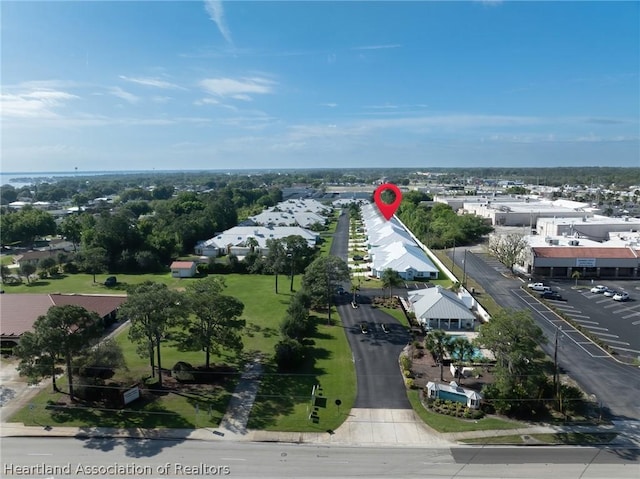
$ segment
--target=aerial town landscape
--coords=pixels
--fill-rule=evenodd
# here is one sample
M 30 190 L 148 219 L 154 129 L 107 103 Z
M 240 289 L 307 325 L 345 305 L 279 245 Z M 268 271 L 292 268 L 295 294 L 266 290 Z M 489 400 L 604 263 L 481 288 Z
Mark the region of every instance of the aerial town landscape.
M 490 0 L 434 1 L 244 1 L 198 0 L 93 1 L 1 0 L 0 14 L 0 476 L 48 479 L 91 478 L 441 478 L 587 479 L 640 477 L 640 1 L 589 2 Z
M 162 438 L 198 438 L 205 430 L 212 440 L 267 441 L 332 444 L 383 444 L 392 430 L 394 444 L 601 445 L 636 445 L 637 401 L 621 389 L 639 389 L 640 325 L 640 169 L 593 169 L 574 173 L 577 177 L 626 178 L 615 184 L 532 184 L 522 180 L 548 174 L 543 168 L 512 173 L 496 170 L 491 178 L 474 177 L 471 170 L 333 170 L 236 173 L 184 172 L 17 177 L 2 186 L 2 323 L 2 434 L 72 436 L 157 434 Z M 400 201 L 382 196 L 383 204 L 397 203 L 395 214 L 387 220 L 373 200 L 375 191 L 397 185 Z M 37 471 L 67 473 L 64 468 Z

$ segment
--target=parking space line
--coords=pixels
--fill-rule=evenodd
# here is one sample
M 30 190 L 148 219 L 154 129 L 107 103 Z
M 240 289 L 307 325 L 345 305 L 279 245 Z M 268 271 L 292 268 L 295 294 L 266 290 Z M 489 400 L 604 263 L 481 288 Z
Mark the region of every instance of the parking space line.
M 571 314 L 569 315 L 573 318 L 590 318 L 590 316 L 584 315 L 575 314 Z M 583 321 L 585 320 L 576 319 L 576 321 Z
M 599 322 L 597 321 L 591 321 L 580 319 L 575 319 L 575 321 L 580 323 L 595 324 L 599 324 Z
M 630 343 L 626 342 L 613 340 L 604 338 L 602 340 L 608 343 L 614 343 L 623 345 L 630 346 Z
M 603 333 L 595 331 L 594 330 L 594 334 L 600 336 L 607 336 L 615 338 L 619 338 L 619 335 L 607 333 Z
M 604 309 L 614 308 L 619 306 L 618 304 L 614 303 L 611 304 L 603 306 Z
M 640 314 L 640 312 L 634 312 L 634 313 L 624 316 L 622 316 L 622 319 L 627 319 L 635 316 L 639 316 Z
M 591 326 L 587 326 L 588 329 L 591 330 L 597 330 L 608 331 L 609 329 L 607 328 Z
M 632 322 L 632 325 L 636 325 L 640 324 L 640 320 Z
M 596 304 L 598 304 L 610 301 L 608 298 L 606 298 L 596 301 Z
M 636 355 L 640 355 L 640 351 L 638 350 L 627 348 L 619 347 L 614 345 L 610 346 L 614 349 L 622 351 L 635 353 Z
M 635 309 L 640 307 L 640 305 L 636 305 L 632 306 L 622 307 L 622 305 L 618 305 L 622 308 L 620 309 L 612 312 L 615 314 L 619 314 L 628 311 L 635 311 Z

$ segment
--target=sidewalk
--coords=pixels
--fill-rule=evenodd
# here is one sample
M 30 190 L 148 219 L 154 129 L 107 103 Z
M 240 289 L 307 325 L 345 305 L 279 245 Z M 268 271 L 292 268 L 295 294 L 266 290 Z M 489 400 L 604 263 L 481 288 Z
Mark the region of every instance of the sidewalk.
M 3 418 L 0 427 L 0 437 L 24 436 L 29 437 L 96 437 L 183 440 L 275 442 L 355 446 L 424 447 L 450 447 L 465 439 L 504 436 L 522 436 L 526 446 L 540 443 L 529 435 L 543 433 L 597 433 L 618 432 L 613 444 L 640 448 L 640 421 L 622 421 L 600 426 L 534 426 L 520 429 L 472 431 L 456 433 L 440 433 L 428 427 L 409 409 L 390 410 L 386 409 L 352 409 L 347 420 L 336 431 L 314 432 L 277 432 L 246 429 L 247 423 L 260 383 L 262 364 L 257 360 L 247 365 L 218 428 L 176 429 L 125 429 L 94 427 L 74 427 L 26 426 L 20 423 L 8 423 L 4 422 L 11 412 L 27 405 L 30 397 L 40 389 L 33 388 L 0 409 Z

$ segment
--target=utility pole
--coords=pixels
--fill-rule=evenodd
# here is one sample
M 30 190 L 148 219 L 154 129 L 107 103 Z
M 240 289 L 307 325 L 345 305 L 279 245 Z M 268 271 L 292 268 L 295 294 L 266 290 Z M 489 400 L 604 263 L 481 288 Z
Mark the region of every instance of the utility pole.
M 558 350 L 559 332 L 562 331 L 562 327 L 560 326 L 555 330 L 554 347 L 554 377 L 553 381 L 554 389 L 560 412 L 562 408 L 562 404 L 560 398 L 560 390 L 559 373 L 557 357 Z
M 451 271 L 453 275 L 455 264 L 455 238 L 453 238 L 452 258 L 452 267 Z
M 466 287 L 466 269 L 467 251 L 469 250 L 465 249 L 464 251 L 463 266 L 463 279 L 462 283 L 463 287 Z

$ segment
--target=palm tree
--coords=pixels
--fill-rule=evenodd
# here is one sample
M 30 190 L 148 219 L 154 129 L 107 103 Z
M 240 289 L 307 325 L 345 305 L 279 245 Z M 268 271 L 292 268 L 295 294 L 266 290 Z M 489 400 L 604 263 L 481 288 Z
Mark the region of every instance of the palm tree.
M 396 271 L 390 268 L 386 268 L 382 273 L 381 278 L 383 289 L 389 289 L 389 297 L 392 298 L 392 288 L 399 285 L 402 280 L 399 275 Z
M 248 237 L 245 242 L 246 246 L 250 248 L 250 252 L 252 253 L 256 250 L 255 249 L 259 244 L 256 238 L 252 237 Z
M 443 373 L 443 362 L 445 354 L 449 349 L 450 337 L 442 329 L 437 329 L 429 332 L 425 338 L 425 348 L 430 351 L 440 366 L 440 380 L 444 382 Z
M 475 352 L 475 348 L 465 336 L 458 336 L 449 342 L 447 349 L 454 361 L 454 365 L 456 366 L 457 375 L 461 383 L 463 378 L 462 369 L 464 363 L 468 362 L 472 359 Z

